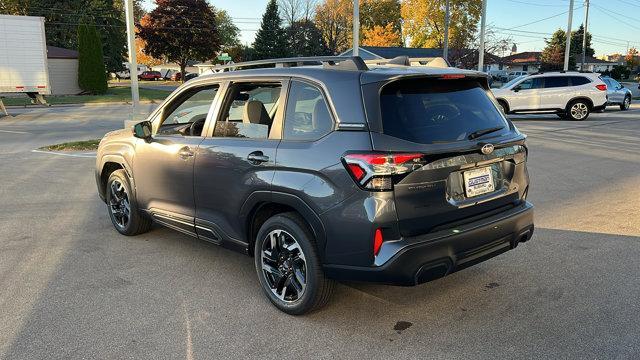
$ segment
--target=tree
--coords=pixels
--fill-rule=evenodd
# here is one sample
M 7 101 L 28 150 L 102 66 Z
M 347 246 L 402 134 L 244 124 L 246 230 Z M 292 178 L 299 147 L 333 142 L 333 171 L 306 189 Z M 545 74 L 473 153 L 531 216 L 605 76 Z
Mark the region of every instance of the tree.
M 287 56 L 288 52 L 285 32 L 281 25 L 281 20 L 278 11 L 278 6 L 275 0 L 270 0 L 268 4 L 265 12 L 262 18 L 261 27 L 257 33 L 253 47 L 255 51 L 256 59 L 278 58 Z
M 147 54 L 145 50 L 146 48 L 146 43 L 143 39 L 137 36 L 135 40 L 136 48 L 136 58 L 138 63 L 151 67 L 161 64 L 162 60 Z M 141 18 L 139 22 L 142 27 L 149 26 L 149 17 L 150 16 L 146 15 Z M 140 29 L 136 28 L 136 35 L 138 34 Z
M 217 10 L 216 14 L 218 29 L 220 36 L 220 43 L 223 48 L 227 48 L 235 46 L 240 44 L 239 36 L 240 32 L 239 28 L 235 25 L 230 15 L 224 10 Z
M 289 27 L 294 23 L 303 20 L 309 20 L 313 17 L 316 4 L 316 0 L 278 0 L 278 5 L 280 10 L 280 14 L 285 25 Z
M 401 12 L 404 23 L 403 35 L 410 39 L 410 47 L 442 48 L 444 43 L 445 0 L 406 0 L 402 2 Z M 481 12 L 481 0 L 450 0 L 450 11 L 451 15 L 449 29 L 449 46 L 453 49 L 466 49 L 472 44 Z
M 204 0 L 156 0 L 157 7 L 148 14 L 149 20 L 148 25 L 138 24 L 139 37 L 146 42 L 145 53 L 156 58 L 164 58 L 179 65 L 182 74 L 185 74 L 185 69 L 189 61 L 194 60 L 205 61 L 211 59 L 220 48 L 220 36 L 217 26 L 217 17 L 214 8 Z
M 101 40 L 94 25 L 81 24 L 77 29 L 78 43 L 78 85 L 83 91 L 94 94 L 101 94 L 106 92 L 107 88 L 107 80 L 103 57 Z
M 628 67 L 632 70 L 636 67 L 640 65 L 640 59 L 638 55 L 638 51 L 635 47 L 631 47 L 628 51 L 627 55 L 625 57 L 625 61 Z
M 554 70 L 563 70 L 566 44 L 566 31 L 559 29 L 555 31 L 550 39 L 545 40 L 546 46 L 543 50 L 541 56 L 541 70 L 545 71 Z M 569 69 L 575 69 L 575 56 L 571 56 L 569 62 Z
M 360 39 L 363 45 L 368 46 L 401 46 L 405 43 L 402 38 L 402 31 L 401 5 L 399 0 L 363 0 L 360 4 L 360 22 L 361 26 Z
M 333 54 L 341 53 L 349 48 L 351 44 L 352 38 L 353 0 L 325 0 L 316 7 L 314 22 L 322 34 L 322 36 L 330 52 Z
M 320 31 L 311 20 L 298 20 L 286 29 L 287 35 L 289 42 L 289 48 L 291 56 L 321 56 L 331 54 L 325 43 Z
M 367 27 L 362 29 L 363 38 L 362 45 L 365 46 L 374 46 L 387 47 L 398 46 L 402 44 L 402 40 L 399 32 L 394 29 L 394 23 L 390 23 L 385 26 L 375 25 L 371 27 Z
M 571 35 L 570 46 L 570 54 L 575 57 L 577 55 L 581 55 L 583 51 L 583 42 L 584 26 L 580 25 L 579 29 L 576 31 L 572 31 Z M 591 33 L 587 32 L 586 52 L 586 56 L 594 56 L 595 52 L 591 45 L 591 41 L 592 37 Z

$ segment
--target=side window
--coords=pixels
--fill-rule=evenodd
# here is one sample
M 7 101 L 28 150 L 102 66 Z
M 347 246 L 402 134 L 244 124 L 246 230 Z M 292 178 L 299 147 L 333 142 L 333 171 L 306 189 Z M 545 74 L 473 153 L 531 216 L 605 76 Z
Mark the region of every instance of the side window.
M 620 88 L 620 82 L 619 84 L 616 80 L 612 79 L 609 79 L 609 83 L 611 84 L 612 89 L 616 89 Z
M 569 78 L 565 76 L 553 76 L 545 78 L 545 88 L 552 88 L 565 87 L 569 86 L 568 82 Z
M 251 138 L 266 139 L 275 136 L 270 136 L 272 125 L 279 107 L 280 95 L 282 87 L 281 83 L 237 83 L 231 85 L 228 92 L 224 103 L 224 107 L 214 129 L 213 137 L 228 137 Z
M 572 76 L 571 79 L 571 85 L 574 86 L 578 86 L 587 84 L 591 82 L 588 78 L 581 76 Z
M 218 85 L 203 86 L 186 90 L 170 103 L 165 108 L 162 113 L 161 120 L 157 133 L 163 135 L 201 136 L 207 115 L 213 101 L 218 90 Z
M 299 81 L 292 81 L 289 93 L 284 123 L 284 132 L 283 139 L 288 140 L 316 140 L 330 132 L 333 127 L 333 122 L 327 104 L 321 91 L 315 86 Z
M 518 85 L 521 90 L 538 89 L 542 88 L 542 83 L 543 83 L 541 78 L 531 78 L 522 82 Z

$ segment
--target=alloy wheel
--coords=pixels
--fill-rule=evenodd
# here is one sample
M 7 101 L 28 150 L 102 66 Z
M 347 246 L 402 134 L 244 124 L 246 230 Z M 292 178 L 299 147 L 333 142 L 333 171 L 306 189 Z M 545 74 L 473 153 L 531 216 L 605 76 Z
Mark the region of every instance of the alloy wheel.
M 118 179 L 111 181 L 109 208 L 116 225 L 121 228 L 126 228 L 130 220 L 130 204 L 128 195 L 125 187 Z
M 261 258 L 261 263 L 266 282 L 273 294 L 279 299 L 287 303 L 295 302 L 303 296 L 307 283 L 307 268 L 305 256 L 299 244 L 291 234 L 283 230 L 278 229 L 268 233 L 262 245 Z
M 581 102 L 576 102 L 578 103 L 573 104 L 570 110 L 571 116 L 575 119 L 580 120 L 586 117 L 588 113 L 588 109 L 587 105 Z

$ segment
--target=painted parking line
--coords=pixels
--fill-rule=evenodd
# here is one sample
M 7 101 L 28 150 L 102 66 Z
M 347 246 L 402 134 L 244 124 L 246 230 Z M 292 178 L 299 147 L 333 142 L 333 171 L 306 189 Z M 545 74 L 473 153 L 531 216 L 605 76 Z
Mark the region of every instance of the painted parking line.
M 0 129 L 0 132 L 5 133 L 22 134 L 32 134 L 29 132 L 20 131 L 4 130 Z
M 41 150 L 35 149 L 31 152 L 38 153 L 48 154 L 55 155 L 68 157 L 85 158 L 95 158 L 97 153 L 93 152 L 81 153 L 70 153 L 51 151 Z

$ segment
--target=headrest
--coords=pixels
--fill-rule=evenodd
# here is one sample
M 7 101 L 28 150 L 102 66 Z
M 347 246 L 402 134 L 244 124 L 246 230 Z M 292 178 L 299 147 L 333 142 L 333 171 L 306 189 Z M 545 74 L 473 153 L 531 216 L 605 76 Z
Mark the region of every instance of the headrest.
M 246 103 L 244 108 L 243 115 L 243 123 L 261 124 L 266 125 L 270 125 L 271 120 L 262 102 L 257 100 L 251 100 Z

